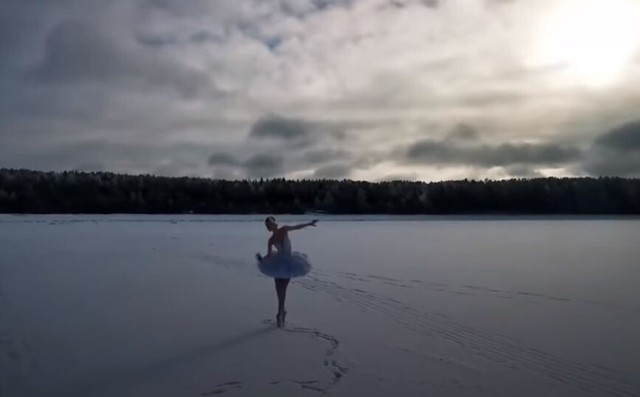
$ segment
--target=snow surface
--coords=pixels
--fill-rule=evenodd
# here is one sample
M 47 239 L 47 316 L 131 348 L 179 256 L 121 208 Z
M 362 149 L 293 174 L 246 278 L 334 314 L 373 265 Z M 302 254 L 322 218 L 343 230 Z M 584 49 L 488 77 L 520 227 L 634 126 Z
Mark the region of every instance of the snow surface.
M 634 219 L 373 217 L 322 217 L 318 227 L 292 233 L 293 248 L 307 253 L 315 267 L 311 274 L 289 285 L 287 329 L 275 329 L 276 300 L 273 282 L 257 272 L 253 257 L 257 251 L 265 252 L 267 235 L 260 216 L 24 216 L 0 215 L 0 395 L 4 397 L 59 396 L 298 396 L 323 394 L 337 396 L 640 396 L 640 287 L 640 221 Z M 300 217 L 283 217 L 281 223 L 295 223 Z

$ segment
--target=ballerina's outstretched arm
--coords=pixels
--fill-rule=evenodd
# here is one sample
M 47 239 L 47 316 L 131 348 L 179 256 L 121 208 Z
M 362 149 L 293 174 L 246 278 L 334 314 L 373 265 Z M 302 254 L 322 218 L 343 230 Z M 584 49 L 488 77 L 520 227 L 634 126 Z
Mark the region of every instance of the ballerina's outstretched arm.
M 310 226 L 315 227 L 318 221 L 319 220 L 311 220 L 313 221 L 304 224 L 300 224 L 292 226 L 283 226 L 282 229 L 283 229 L 288 232 L 288 231 L 299 230 Z

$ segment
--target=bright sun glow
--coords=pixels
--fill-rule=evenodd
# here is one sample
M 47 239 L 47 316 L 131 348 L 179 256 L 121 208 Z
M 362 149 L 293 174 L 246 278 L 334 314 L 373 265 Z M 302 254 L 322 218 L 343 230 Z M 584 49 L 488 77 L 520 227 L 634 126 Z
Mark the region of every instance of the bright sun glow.
M 583 83 L 599 86 L 610 84 L 620 77 L 624 69 L 632 61 L 640 46 L 640 0 L 566 0 L 553 9 L 540 25 L 534 49 L 534 62 L 539 65 L 564 65 L 571 77 Z

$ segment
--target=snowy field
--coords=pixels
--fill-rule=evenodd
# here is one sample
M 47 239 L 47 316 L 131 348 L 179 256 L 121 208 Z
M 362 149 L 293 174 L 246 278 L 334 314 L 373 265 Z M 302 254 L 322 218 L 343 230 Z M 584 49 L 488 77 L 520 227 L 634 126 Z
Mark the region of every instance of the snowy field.
M 253 261 L 254 253 L 266 250 L 267 233 L 259 216 L 0 216 L 0 397 L 290 396 L 590 396 L 640 397 L 640 220 L 607 219 L 322 217 L 318 227 L 292 233 L 293 248 L 308 254 L 315 268 L 308 277 L 294 280 L 289 287 L 287 328 L 275 329 L 276 300 L 273 281 L 259 274 Z M 284 217 L 281 224 L 306 218 Z

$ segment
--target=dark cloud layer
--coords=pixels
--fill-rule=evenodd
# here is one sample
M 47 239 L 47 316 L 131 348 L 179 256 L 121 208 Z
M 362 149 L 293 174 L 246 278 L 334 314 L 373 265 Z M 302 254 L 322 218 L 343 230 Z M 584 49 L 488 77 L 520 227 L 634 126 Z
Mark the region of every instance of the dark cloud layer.
M 373 164 L 362 157 L 341 149 L 326 147 L 320 147 L 303 152 L 298 155 L 291 154 L 286 156 L 286 149 L 276 149 L 272 151 L 263 153 L 258 151 L 245 155 L 238 154 L 244 149 L 240 148 L 224 151 L 218 151 L 211 154 L 207 160 L 207 164 L 215 170 L 214 175 L 234 175 L 252 178 L 261 177 L 280 177 L 292 172 L 302 172 L 314 178 L 324 178 L 331 179 L 348 178 L 355 169 L 367 169 Z
M 633 121 L 613 129 L 597 138 L 594 144 L 597 147 L 609 149 L 624 152 L 636 151 L 640 150 L 640 121 Z
M 495 145 L 483 144 L 468 146 L 462 146 L 448 142 L 431 140 L 427 139 L 417 142 L 410 146 L 406 152 L 406 160 L 411 162 L 436 165 L 443 164 L 465 165 L 486 167 L 507 166 L 518 164 L 527 164 L 545 166 L 564 164 L 578 160 L 580 156 L 580 150 L 573 147 L 567 147 L 552 143 L 542 143 L 538 144 L 526 143 L 504 143 Z
M 595 176 L 613 176 L 640 177 L 640 121 L 633 121 L 617 127 L 601 135 L 595 139 L 591 148 L 586 152 L 583 166 L 586 172 Z
M 596 176 L 615 176 L 640 178 L 640 153 L 636 153 L 634 157 L 621 157 L 615 154 L 593 154 L 584 164 L 584 169 L 589 175 Z
M 276 154 L 267 154 L 259 153 L 250 155 L 247 159 L 242 160 L 237 156 L 228 152 L 215 152 L 209 156 L 207 164 L 215 169 L 214 174 L 218 176 L 223 175 L 227 175 L 242 176 L 251 178 L 270 177 L 278 177 L 284 175 L 284 159 L 282 155 Z
M 256 154 L 247 159 L 243 164 L 243 167 L 246 172 L 246 175 L 251 178 L 270 177 L 280 176 L 283 172 L 283 166 L 284 162 L 282 156 L 270 154 Z
M 309 147 L 322 141 L 342 141 L 347 138 L 346 133 L 342 130 L 330 125 L 324 125 L 320 123 L 314 123 L 299 119 L 294 118 L 290 118 L 275 114 L 270 114 L 262 117 L 253 124 L 249 132 L 249 138 L 254 139 L 269 140 L 283 143 L 288 146 L 298 148 L 302 148 Z
M 298 141 L 310 139 L 310 126 L 306 123 L 300 120 L 287 118 L 277 115 L 267 115 L 258 120 L 251 128 L 250 133 L 250 137 L 254 138 L 269 139 L 276 139 L 286 141 Z

